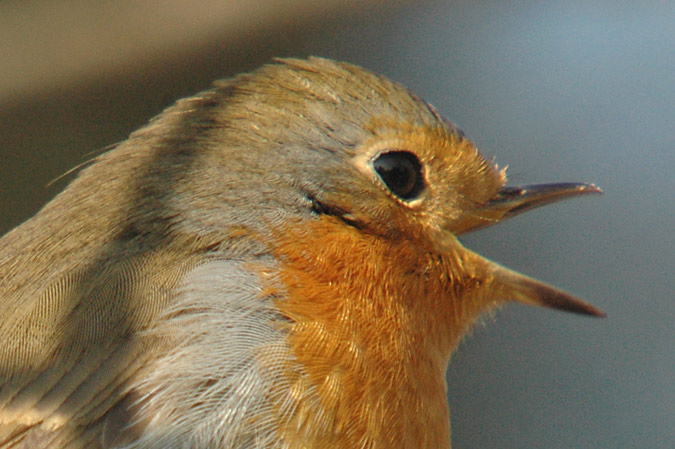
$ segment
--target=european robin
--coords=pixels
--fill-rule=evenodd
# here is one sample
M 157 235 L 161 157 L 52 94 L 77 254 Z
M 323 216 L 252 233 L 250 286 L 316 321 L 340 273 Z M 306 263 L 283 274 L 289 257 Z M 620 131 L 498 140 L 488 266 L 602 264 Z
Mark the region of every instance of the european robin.
M 402 86 L 353 65 L 315 58 L 282 60 L 217 84 L 210 90 L 178 102 L 112 150 L 95 158 L 64 191 L 35 216 L 0 239 L 0 448 L 123 448 L 127 449 L 304 448 L 450 448 L 445 370 L 460 338 L 481 314 L 511 300 L 598 316 L 603 312 L 563 292 L 492 262 L 463 247 L 456 236 L 497 222 L 531 208 L 576 195 L 600 192 L 594 185 L 574 183 L 505 187 L 505 172 L 484 159 L 456 127 Z

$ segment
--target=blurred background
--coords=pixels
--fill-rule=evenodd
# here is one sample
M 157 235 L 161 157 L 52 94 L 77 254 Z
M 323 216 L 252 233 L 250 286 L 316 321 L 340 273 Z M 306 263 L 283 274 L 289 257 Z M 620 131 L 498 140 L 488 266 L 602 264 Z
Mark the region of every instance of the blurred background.
M 293 1 L 82 0 L 4 1 L 0 5 L 0 233 L 20 224 L 65 186 L 68 179 L 47 183 L 88 158 L 87 154 L 119 141 L 177 99 L 209 87 L 211 81 L 254 68 L 276 56 L 322 55 L 359 64 L 404 83 L 459 125 L 487 156 L 494 156 L 500 165 L 508 165 L 511 184 L 556 181 L 586 181 L 600 184 L 606 195 L 574 200 L 538 210 L 463 238 L 467 246 L 508 266 L 568 290 L 608 311 L 608 319 L 598 320 L 511 304 L 477 327 L 455 355 L 448 374 L 454 448 L 675 448 L 675 244 L 675 5 L 668 1 L 531 2 L 465 1 Z

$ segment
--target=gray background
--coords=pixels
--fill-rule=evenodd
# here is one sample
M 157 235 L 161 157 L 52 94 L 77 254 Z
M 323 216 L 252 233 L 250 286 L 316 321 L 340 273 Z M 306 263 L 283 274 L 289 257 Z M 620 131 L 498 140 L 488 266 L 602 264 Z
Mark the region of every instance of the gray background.
M 86 158 L 85 154 L 120 140 L 175 100 L 209 86 L 211 80 L 254 68 L 274 56 L 322 55 L 358 63 L 406 84 L 458 124 L 484 153 L 509 166 L 511 184 L 568 180 L 595 182 L 605 190 L 605 196 L 580 199 L 538 210 L 463 238 L 469 247 L 508 266 L 571 291 L 608 311 L 608 319 L 598 320 L 516 305 L 506 306 L 463 342 L 448 372 L 454 448 L 675 448 L 674 212 L 675 124 L 675 5 L 669 1 L 565 2 L 424 2 L 361 6 L 356 2 L 330 2 L 312 8 L 301 3 L 256 1 L 250 10 L 235 2 L 202 1 L 203 9 L 181 0 L 128 2 L 70 0 L 57 2 L 5 2 L 0 8 L 0 231 L 4 232 L 27 218 L 65 185 L 66 179 L 47 187 L 47 183 Z

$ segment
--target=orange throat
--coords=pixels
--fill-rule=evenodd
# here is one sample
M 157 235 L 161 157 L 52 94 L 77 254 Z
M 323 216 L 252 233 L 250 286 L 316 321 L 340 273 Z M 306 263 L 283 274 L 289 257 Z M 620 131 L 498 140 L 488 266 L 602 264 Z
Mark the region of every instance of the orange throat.
M 463 272 L 471 260 L 464 260 L 461 254 L 438 254 L 421 250 L 419 243 L 404 239 L 394 241 L 362 232 L 332 217 L 325 217 L 281 230 L 272 251 L 281 264 L 278 276 L 285 294 L 276 301 L 279 311 L 289 319 L 289 343 L 292 360 L 285 371 L 288 377 L 288 392 L 277 395 L 280 435 L 289 448 L 441 448 L 450 446 L 449 415 L 446 397 L 445 371 L 451 354 L 462 335 L 486 306 L 477 297 L 481 281 Z

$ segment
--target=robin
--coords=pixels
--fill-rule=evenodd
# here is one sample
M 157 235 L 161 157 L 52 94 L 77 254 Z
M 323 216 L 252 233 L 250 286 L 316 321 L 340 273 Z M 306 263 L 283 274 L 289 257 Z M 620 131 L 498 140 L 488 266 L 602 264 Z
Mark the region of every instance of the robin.
M 212 449 L 219 448 L 450 448 L 450 435 L 444 371 L 461 337 L 480 315 L 510 300 L 597 316 L 603 313 L 569 294 L 496 264 L 463 247 L 456 236 L 496 223 L 531 208 L 573 196 L 600 192 L 594 185 L 574 183 L 505 187 L 505 173 L 480 155 L 473 144 L 435 109 L 399 85 L 356 66 L 313 57 L 308 60 L 287 59 L 217 84 L 210 90 L 178 102 L 112 150 L 95 158 L 64 191 L 26 222 L 0 240 L 0 448 Z

